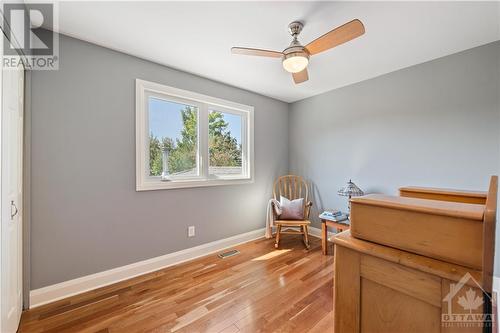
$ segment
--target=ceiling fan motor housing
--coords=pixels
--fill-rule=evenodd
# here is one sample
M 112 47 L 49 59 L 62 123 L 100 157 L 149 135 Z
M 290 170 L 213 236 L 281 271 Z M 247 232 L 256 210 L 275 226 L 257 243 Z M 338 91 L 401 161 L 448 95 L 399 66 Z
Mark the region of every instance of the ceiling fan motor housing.
M 281 59 L 285 60 L 289 58 L 298 56 L 307 58 L 309 60 L 310 55 L 308 51 L 303 46 L 299 45 L 300 46 L 291 46 L 287 48 L 283 51 L 283 58 Z
M 290 23 L 288 27 L 289 29 L 290 34 L 294 37 L 296 37 L 301 32 L 303 27 L 303 23 L 298 21 L 293 21 L 295 22 Z

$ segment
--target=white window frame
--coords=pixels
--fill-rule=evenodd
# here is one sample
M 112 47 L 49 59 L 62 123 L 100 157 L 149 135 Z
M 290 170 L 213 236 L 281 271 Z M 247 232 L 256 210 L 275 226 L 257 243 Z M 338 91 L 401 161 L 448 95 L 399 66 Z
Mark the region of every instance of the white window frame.
M 185 90 L 139 79 L 136 79 L 136 191 L 142 191 L 183 188 L 243 184 L 252 183 L 254 179 L 254 107 Z M 149 176 L 149 125 L 148 100 L 150 96 L 156 98 L 191 105 L 198 107 L 198 149 L 197 153 L 198 165 L 198 175 L 180 179 L 162 180 L 160 176 Z M 242 162 L 242 175 L 209 175 L 208 124 L 208 115 L 209 109 L 241 116 L 242 122 L 241 126 Z

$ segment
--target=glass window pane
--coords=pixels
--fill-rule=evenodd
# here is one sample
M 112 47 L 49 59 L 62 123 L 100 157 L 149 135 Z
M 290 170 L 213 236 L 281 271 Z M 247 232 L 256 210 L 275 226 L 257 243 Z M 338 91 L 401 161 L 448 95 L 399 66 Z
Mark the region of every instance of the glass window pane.
M 209 115 L 209 174 L 221 176 L 242 175 L 242 116 L 213 110 L 210 110 Z
M 150 176 L 161 176 L 167 178 L 179 178 L 197 176 L 198 174 L 197 156 L 198 138 L 198 108 L 194 106 L 161 99 L 153 97 L 148 97 L 149 124 L 149 162 Z M 163 163 L 165 159 L 168 163 Z

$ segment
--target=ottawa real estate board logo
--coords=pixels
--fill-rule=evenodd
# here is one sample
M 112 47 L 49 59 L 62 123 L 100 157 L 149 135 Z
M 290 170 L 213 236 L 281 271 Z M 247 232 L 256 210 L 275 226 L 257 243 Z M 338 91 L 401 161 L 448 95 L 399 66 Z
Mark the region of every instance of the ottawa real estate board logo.
M 484 291 L 479 283 L 473 278 L 471 274 L 467 272 L 457 283 L 450 283 L 449 293 L 443 298 L 442 327 L 464 328 L 481 327 L 491 327 L 495 319 L 495 315 L 488 311 L 491 307 L 492 301 L 491 294 Z
M 59 58 L 59 45 L 58 34 L 53 32 L 58 28 L 57 23 L 57 3 L 42 3 L 38 2 L 32 3 L 19 2 L 15 3 L 3 2 L 2 7 L 2 12 L 4 21 L 3 28 L 3 68 L 9 69 L 14 69 L 22 65 L 27 69 L 34 70 L 57 70 Z

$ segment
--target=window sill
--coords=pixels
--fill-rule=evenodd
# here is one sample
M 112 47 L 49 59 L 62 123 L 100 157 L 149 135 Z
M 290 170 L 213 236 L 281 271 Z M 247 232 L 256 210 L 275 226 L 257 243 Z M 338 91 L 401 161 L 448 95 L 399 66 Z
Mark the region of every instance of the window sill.
M 207 187 L 216 186 L 236 185 L 253 183 L 255 181 L 251 178 L 239 178 L 237 179 L 225 179 L 185 180 L 179 180 L 163 181 L 159 180 L 147 181 L 142 184 L 137 184 L 136 191 L 142 191 L 163 190 L 185 188 Z

